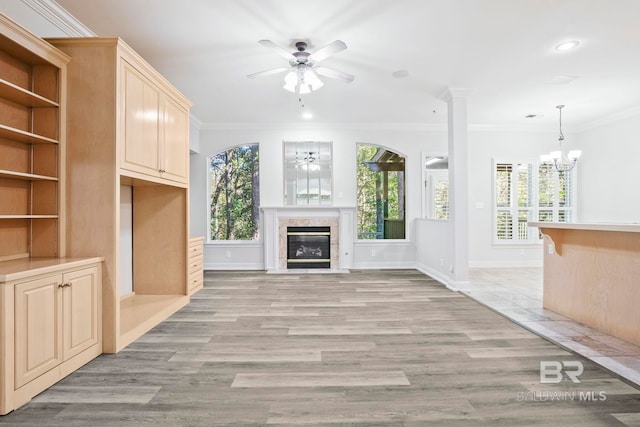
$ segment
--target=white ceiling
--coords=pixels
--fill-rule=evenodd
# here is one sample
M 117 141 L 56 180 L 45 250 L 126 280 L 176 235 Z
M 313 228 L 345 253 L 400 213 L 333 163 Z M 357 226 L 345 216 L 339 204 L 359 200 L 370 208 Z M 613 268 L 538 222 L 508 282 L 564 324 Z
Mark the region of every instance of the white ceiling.
M 283 74 L 250 80 L 245 75 L 286 65 L 286 60 L 257 42 L 266 38 L 286 47 L 301 39 L 310 42 L 309 52 L 340 38 L 349 49 L 325 60 L 322 65 L 356 75 L 355 82 L 348 84 L 322 77 L 325 87 L 303 98 L 305 109 L 314 113 L 313 123 L 362 124 L 429 124 L 446 122 L 446 105 L 438 98 L 447 87 L 472 89 L 468 99 L 468 115 L 470 124 L 550 128 L 557 125 L 557 104 L 565 104 L 562 121 L 570 127 L 583 127 L 604 116 L 620 113 L 640 105 L 640 0 L 234 0 L 57 0 L 57 3 L 98 35 L 121 37 L 195 103 L 192 112 L 204 124 L 254 123 L 258 125 L 303 122 L 298 96 L 283 90 Z M 564 40 L 579 40 L 580 46 L 572 51 L 556 52 L 553 47 Z M 580 77 L 566 85 L 549 84 L 552 78 L 565 75 Z M 408 70 L 407 78 L 393 78 L 393 71 Z M 531 112 L 545 117 L 524 119 Z

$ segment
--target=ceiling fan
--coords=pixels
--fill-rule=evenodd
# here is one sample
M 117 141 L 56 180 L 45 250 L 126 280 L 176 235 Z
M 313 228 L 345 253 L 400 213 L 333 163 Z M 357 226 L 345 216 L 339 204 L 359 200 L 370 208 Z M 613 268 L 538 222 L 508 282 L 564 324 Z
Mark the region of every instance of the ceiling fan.
M 259 44 L 273 49 L 281 56 L 289 61 L 289 67 L 281 67 L 250 74 L 246 77 L 251 78 L 263 77 L 288 71 L 284 78 L 285 82 L 283 88 L 291 92 L 297 92 L 301 94 L 306 94 L 316 90 L 323 86 L 323 82 L 319 79 L 318 75 L 340 80 L 346 83 L 350 83 L 354 80 L 354 76 L 350 74 L 316 65 L 321 61 L 348 48 L 344 42 L 337 40 L 322 48 L 313 53 L 307 51 L 307 43 L 303 41 L 296 42 L 295 45 L 298 51 L 291 53 L 270 40 L 260 40 Z

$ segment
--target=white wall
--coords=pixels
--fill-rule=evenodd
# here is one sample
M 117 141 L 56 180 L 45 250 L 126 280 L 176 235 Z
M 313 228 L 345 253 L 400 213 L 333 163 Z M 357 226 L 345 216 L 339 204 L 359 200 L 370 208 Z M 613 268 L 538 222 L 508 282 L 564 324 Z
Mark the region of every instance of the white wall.
M 446 132 L 409 129 L 381 129 L 377 130 L 342 128 L 321 128 L 276 129 L 203 129 L 200 133 L 200 152 L 191 155 L 191 235 L 207 235 L 207 207 L 206 158 L 234 145 L 254 143 L 260 143 L 261 206 L 283 206 L 283 180 L 282 141 L 333 141 L 333 206 L 352 207 L 356 205 L 356 143 L 367 143 L 387 147 L 406 156 L 406 196 L 407 237 L 413 234 L 414 219 L 421 217 L 421 169 L 420 160 L 422 151 L 446 152 Z M 416 266 L 416 250 L 412 240 L 402 241 L 390 241 L 360 242 L 355 245 L 354 268 L 403 268 Z M 250 265 L 257 269 L 263 268 L 262 252 L 253 244 L 245 245 L 237 242 L 227 243 L 207 243 L 205 251 L 205 268 L 245 268 Z
M 516 247 L 492 245 L 493 196 L 492 169 L 493 159 L 500 161 L 538 161 L 540 155 L 558 147 L 557 132 L 525 132 L 473 130 L 469 132 L 469 245 L 469 263 L 471 267 L 511 267 L 542 266 L 542 250 L 540 245 L 536 244 L 521 245 Z M 572 140 L 575 136 L 565 133 L 566 141 Z
M 448 285 L 451 281 L 452 270 L 454 261 L 454 254 L 453 241 L 451 237 L 453 234 L 453 223 L 450 221 L 423 219 L 416 220 L 416 241 L 417 253 L 416 266 L 419 270 L 443 283 Z
M 261 206 L 281 206 L 283 202 L 283 188 L 282 141 L 312 140 L 333 142 L 334 162 L 334 206 L 356 206 L 356 187 L 355 180 L 356 144 L 360 142 L 385 146 L 407 156 L 407 241 L 360 241 L 355 243 L 354 268 L 410 268 L 418 265 L 421 269 L 429 268 L 445 276 L 449 274 L 450 256 L 446 246 L 448 223 L 421 222 L 422 185 L 420 157 L 422 152 L 446 153 L 446 130 L 403 129 L 351 129 L 347 128 L 307 129 L 203 129 L 200 133 L 200 152 L 191 156 L 191 223 L 192 235 L 206 235 L 207 198 L 206 181 L 206 158 L 234 145 L 252 143 L 260 143 Z M 556 131 L 542 132 L 480 130 L 472 127 L 468 133 L 469 161 L 469 258 L 471 267 L 542 266 L 542 247 L 535 244 L 514 247 L 494 246 L 492 240 L 493 197 L 492 160 L 537 160 L 540 154 L 558 148 Z M 230 243 L 207 243 L 205 250 L 205 269 L 263 268 L 263 252 L 260 243 Z M 575 135 L 565 133 L 570 148 L 577 143 Z M 584 170 L 589 166 L 580 164 Z
M 640 133 L 640 112 L 632 116 L 582 132 L 578 135 L 577 146 L 583 152 L 578 164 L 578 222 L 605 222 L 640 223 L 640 193 L 638 189 L 640 181 L 640 144 L 638 140 Z
M 120 185 L 120 239 L 120 275 L 119 279 L 120 285 L 120 296 L 130 294 L 133 290 L 133 213 L 132 186 Z
M 198 119 L 191 115 L 190 116 L 189 142 L 190 153 L 198 153 L 200 150 L 200 145 L 199 141 L 200 135 L 200 130 L 201 124 Z

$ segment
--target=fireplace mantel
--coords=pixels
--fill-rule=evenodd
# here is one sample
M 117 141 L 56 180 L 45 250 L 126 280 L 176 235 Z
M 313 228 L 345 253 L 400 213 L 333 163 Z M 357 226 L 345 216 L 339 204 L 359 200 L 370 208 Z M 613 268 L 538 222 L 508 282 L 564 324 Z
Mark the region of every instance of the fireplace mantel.
M 334 239 L 336 247 L 332 247 L 332 261 L 330 270 L 343 271 L 352 268 L 353 260 L 355 216 L 355 208 L 351 207 L 310 206 L 285 206 L 281 207 L 261 207 L 264 224 L 263 232 L 265 270 L 269 273 L 282 273 L 287 271 L 282 261 L 286 248 L 282 248 L 282 236 L 286 236 L 286 228 L 287 224 L 295 225 L 304 220 L 305 225 L 314 225 L 337 224 L 337 231 L 332 226 L 332 234 L 335 233 Z

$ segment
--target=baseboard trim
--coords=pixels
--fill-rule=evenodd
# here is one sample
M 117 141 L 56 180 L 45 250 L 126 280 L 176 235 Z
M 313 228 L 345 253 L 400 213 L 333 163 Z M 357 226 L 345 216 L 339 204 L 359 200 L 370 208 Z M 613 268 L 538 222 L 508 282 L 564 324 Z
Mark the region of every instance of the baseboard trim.
M 469 261 L 469 268 L 513 268 L 536 267 L 543 267 L 543 260 L 525 260 L 521 261 L 511 260 L 501 261 Z
M 436 280 L 442 284 L 449 288 L 449 284 L 450 280 L 446 275 L 421 263 L 417 263 L 415 267 L 416 269 L 424 274 L 429 276 Z
M 263 263 L 206 263 L 202 266 L 204 270 L 265 270 Z
M 351 269 L 411 269 L 416 269 L 416 264 L 412 262 L 356 262 Z

